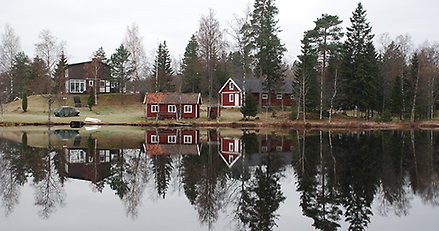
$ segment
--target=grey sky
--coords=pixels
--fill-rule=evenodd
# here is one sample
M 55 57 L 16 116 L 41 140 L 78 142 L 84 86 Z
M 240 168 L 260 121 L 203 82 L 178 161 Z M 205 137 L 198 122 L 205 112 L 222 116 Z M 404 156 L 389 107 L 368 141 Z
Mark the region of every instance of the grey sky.
M 146 53 L 151 60 L 159 42 L 166 40 L 169 49 L 173 57 L 179 59 L 183 55 L 185 47 L 191 36 L 198 28 L 199 21 L 202 15 L 208 14 L 209 7 L 213 9 L 224 30 L 229 28 L 235 14 L 242 15 L 246 8 L 253 5 L 253 0 L 223 0 L 219 1 L 199 0 L 105 0 L 77 0 L 73 1 L 53 0 L 18 0 L 2 2 L 0 9 L 0 31 L 3 35 L 5 23 L 11 25 L 19 36 L 22 49 L 30 56 L 34 56 L 34 45 L 38 40 L 39 33 L 44 29 L 49 29 L 58 39 L 66 42 L 67 46 L 66 50 L 71 63 L 89 60 L 94 51 L 103 46 L 108 56 L 112 54 L 123 40 L 127 27 L 133 23 L 137 23 L 142 37 Z M 439 20 L 439 1 L 435 0 L 363 0 L 363 4 L 368 13 L 367 17 L 376 35 L 388 32 L 392 38 L 402 34 L 410 34 L 415 45 L 419 45 L 427 40 L 431 42 L 438 41 L 439 31 L 436 25 Z M 354 0 L 277 0 L 279 25 L 282 31 L 279 36 L 288 50 L 285 57 L 289 60 L 295 60 L 300 51 L 300 41 L 304 31 L 313 28 L 313 21 L 325 13 L 338 15 L 343 21 L 343 27 L 350 25 L 349 19 L 358 2 Z

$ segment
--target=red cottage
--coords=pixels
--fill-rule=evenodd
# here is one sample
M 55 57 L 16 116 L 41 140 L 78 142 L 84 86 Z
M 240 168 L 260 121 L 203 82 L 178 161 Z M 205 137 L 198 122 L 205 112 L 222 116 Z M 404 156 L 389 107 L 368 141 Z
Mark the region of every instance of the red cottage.
M 219 91 L 220 99 L 220 103 L 221 107 L 228 108 L 237 107 L 241 107 L 242 103 L 242 91 L 240 87 L 238 85 L 233 79 L 229 78 Z
M 245 83 L 245 87 L 242 87 L 243 80 L 229 78 L 218 92 L 220 97 L 220 103 L 221 107 L 228 108 L 234 107 L 239 108 L 242 104 L 243 94 L 244 90 L 247 94 L 252 94 L 255 98 L 259 106 L 268 106 L 270 101 L 272 106 L 291 106 L 293 101 L 292 97 L 293 85 L 294 84 L 293 80 L 284 80 L 283 85 L 277 89 L 275 93 L 270 94 L 265 90 L 263 85 L 263 81 L 259 79 L 251 78 L 246 79 Z
M 199 93 L 163 93 L 146 93 L 143 103 L 145 106 L 145 118 L 170 119 L 177 119 L 196 118 L 200 118 L 201 94 Z

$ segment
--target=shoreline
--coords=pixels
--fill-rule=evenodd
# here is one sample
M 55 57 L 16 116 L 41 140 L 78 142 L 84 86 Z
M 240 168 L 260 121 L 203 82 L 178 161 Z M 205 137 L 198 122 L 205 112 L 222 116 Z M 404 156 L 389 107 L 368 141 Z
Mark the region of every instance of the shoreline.
M 100 126 L 127 126 L 150 127 L 181 127 L 204 128 L 212 128 L 221 127 L 247 129 L 264 128 L 286 129 L 303 130 L 430 130 L 439 129 L 439 121 L 430 120 L 428 121 L 417 121 L 413 123 L 405 121 L 399 122 L 385 122 L 363 121 L 353 121 L 349 120 L 343 121 L 334 121 L 330 123 L 328 121 L 316 120 L 310 120 L 305 122 L 292 120 L 282 120 L 274 122 L 262 121 L 228 121 L 224 122 L 220 121 L 185 121 L 163 120 L 161 121 L 124 122 L 108 122 L 88 123 L 86 122 L 82 125 L 87 126 L 97 125 Z M 34 126 L 70 126 L 70 122 L 28 122 L 6 121 L 0 122 L 0 127 Z

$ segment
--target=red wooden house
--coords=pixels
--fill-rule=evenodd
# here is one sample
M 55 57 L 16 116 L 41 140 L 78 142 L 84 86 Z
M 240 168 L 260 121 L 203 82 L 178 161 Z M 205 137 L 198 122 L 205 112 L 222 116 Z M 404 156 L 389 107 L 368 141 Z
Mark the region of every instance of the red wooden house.
M 243 85 L 243 80 L 229 78 L 222 87 L 219 91 L 220 105 L 225 108 L 229 108 L 233 107 L 238 108 L 242 106 L 242 103 L 244 91 L 248 94 L 252 94 L 255 98 L 259 106 L 268 106 L 270 101 L 272 106 L 291 106 L 293 102 L 292 92 L 294 83 L 293 80 L 284 80 L 283 85 L 274 93 L 269 94 L 265 89 L 263 85 L 263 81 L 259 79 L 251 78 L 246 79 L 244 88 Z
M 196 118 L 200 118 L 201 94 L 199 93 L 163 93 L 146 93 L 143 103 L 145 106 L 145 118 L 171 119 L 177 119 Z
M 199 130 L 181 129 L 152 129 L 146 131 L 145 141 L 144 146 L 145 151 L 147 155 L 200 155 L 201 144 L 200 141 L 200 134 Z
M 220 106 L 226 108 L 241 107 L 242 103 L 242 91 L 238 84 L 231 78 L 229 78 L 219 91 L 220 99 Z
M 221 137 L 220 140 L 220 155 L 223 160 L 228 166 L 230 168 L 236 163 L 241 156 L 242 154 L 242 141 L 240 137 Z

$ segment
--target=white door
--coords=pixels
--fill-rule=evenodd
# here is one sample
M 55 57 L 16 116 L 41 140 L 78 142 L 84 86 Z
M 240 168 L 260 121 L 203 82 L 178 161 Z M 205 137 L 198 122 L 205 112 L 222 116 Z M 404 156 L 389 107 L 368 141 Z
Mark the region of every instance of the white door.
M 235 106 L 240 106 L 240 103 L 239 94 L 235 94 L 234 100 L 235 102 Z

